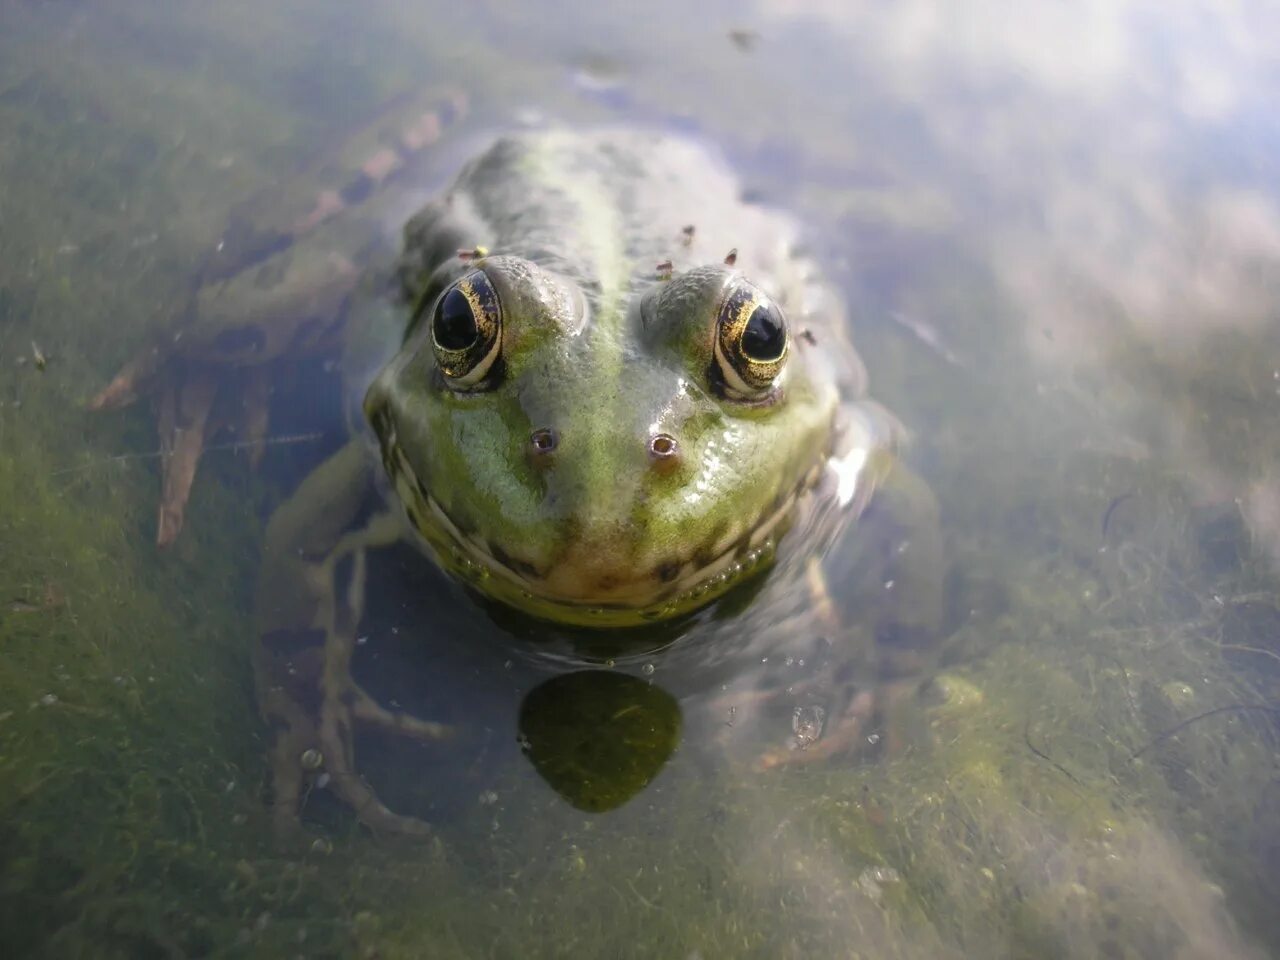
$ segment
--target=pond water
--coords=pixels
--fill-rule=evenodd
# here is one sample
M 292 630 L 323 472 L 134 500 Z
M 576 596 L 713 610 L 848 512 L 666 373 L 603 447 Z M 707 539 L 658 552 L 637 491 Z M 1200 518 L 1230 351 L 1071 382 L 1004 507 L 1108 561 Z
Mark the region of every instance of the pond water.
M 1280 10 L 1199 0 L 1004 4 L 789 2 L 617 5 L 371 2 L 77 3 L 0 0 L 0 702 L 0 952 L 12 957 L 1258 957 L 1280 952 L 1280 428 L 1280 45 Z M 279 376 L 260 470 L 234 438 L 216 438 L 200 466 L 182 532 L 166 550 L 155 546 L 161 458 L 149 404 L 92 414 L 84 407 L 137 350 L 181 330 L 193 286 L 236 238 L 261 236 L 328 183 L 326 163 L 379 117 L 444 97 L 458 105 L 414 182 L 421 199 L 499 131 L 560 125 L 627 124 L 676 130 L 717 145 L 753 196 L 795 215 L 811 252 L 843 295 L 874 394 L 911 432 L 903 457 L 938 499 L 946 594 L 941 661 L 895 731 L 867 728 L 864 751 L 765 769 L 751 758 L 823 732 L 822 706 L 800 694 L 739 714 L 724 694 L 764 682 L 790 693 L 821 640 L 806 623 L 782 624 L 772 578 L 689 623 L 628 637 L 551 629 L 478 604 L 407 548 L 374 554 L 354 673 L 380 700 L 456 727 L 448 742 L 358 737 L 359 772 L 389 805 L 432 824 L 427 840 L 372 833 L 317 779 L 305 798 L 302 835 L 277 837 L 269 813 L 268 733 L 254 698 L 254 592 L 268 514 L 342 438 L 342 391 L 323 357 Z

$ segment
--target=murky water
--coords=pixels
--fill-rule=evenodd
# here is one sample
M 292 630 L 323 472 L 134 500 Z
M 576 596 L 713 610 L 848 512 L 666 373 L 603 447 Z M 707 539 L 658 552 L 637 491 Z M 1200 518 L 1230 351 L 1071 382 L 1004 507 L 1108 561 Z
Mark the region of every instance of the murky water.
M 1264 6 L 1187 3 L 993 4 L 776 2 L 574 9 L 572 5 L 254 3 L 102 5 L 0 1 L 0 875 L 0 946 L 6 956 L 1254 957 L 1280 951 L 1273 905 L 1280 894 L 1280 429 L 1280 128 L 1272 106 L 1280 75 L 1280 16 Z M 681 129 L 718 144 L 755 194 L 800 216 L 810 244 L 845 294 L 875 394 L 911 428 L 908 460 L 939 498 L 947 572 L 946 657 L 898 749 L 758 771 L 753 754 L 822 736 L 823 704 L 800 698 L 737 714 L 717 695 L 744 683 L 803 684 L 808 634 L 768 647 L 762 627 L 778 612 L 768 584 L 689 628 L 653 632 L 620 648 L 608 638 L 553 632 L 479 608 L 406 549 L 376 556 L 355 672 L 379 699 L 458 726 L 458 737 L 439 745 L 361 737 L 361 772 L 390 805 L 432 822 L 431 841 L 372 837 L 321 784 L 306 799 L 307 841 L 278 844 L 266 812 L 267 740 L 253 697 L 251 605 L 265 515 L 340 438 L 341 392 L 318 362 L 280 383 L 263 470 L 227 444 L 206 454 L 181 537 L 165 552 L 154 547 L 159 455 L 149 410 L 88 414 L 83 405 L 147 339 L 179 328 L 190 289 L 223 240 L 259 234 L 320 187 L 335 146 L 406 98 L 460 89 L 470 104 L 422 166 L 429 190 L 498 129 L 553 123 L 633 122 Z

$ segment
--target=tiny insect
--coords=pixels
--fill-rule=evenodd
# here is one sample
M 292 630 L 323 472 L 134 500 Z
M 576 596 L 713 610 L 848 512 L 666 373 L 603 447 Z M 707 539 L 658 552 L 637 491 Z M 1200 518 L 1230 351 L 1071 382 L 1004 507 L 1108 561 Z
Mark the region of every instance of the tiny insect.
M 738 252 L 737 248 L 732 248 L 724 259 L 724 264 L 728 266 L 734 266 L 737 260 Z
M 729 31 L 728 36 L 732 43 L 739 49 L 745 52 L 752 50 L 760 38 L 759 33 L 750 29 L 736 28 Z
M 669 259 L 658 263 L 655 267 L 658 279 L 663 280 L 670 280 L 674 270 L 674 266 L 672 261 Z
M 816 345 L 817 340 L 812 330 L 805 328 L 799 332 L 800 338 L 810 345 Z
M 481 259 L 488 256 L 489 252 L 488 248 L 477 244 L 474 248 L 460 248 L 457 253 L 459 259 L 465 261 L 470 261 L 476 259 Z
M 32 361 L 37 370 L 45 371 L 48 361 L 47 357 L 36 342 L 31 340 Z
M 690 246 L 693 240 L 696 230 L 695 225 L 690 224 L 683 227 L 681 231 L 682 237 L 682 242 L 684 246 Z

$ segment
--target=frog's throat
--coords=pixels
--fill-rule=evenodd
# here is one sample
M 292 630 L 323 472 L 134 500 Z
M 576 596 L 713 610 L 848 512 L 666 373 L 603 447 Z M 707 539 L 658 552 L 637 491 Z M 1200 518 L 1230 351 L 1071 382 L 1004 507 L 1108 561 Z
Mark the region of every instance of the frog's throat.
M 396 447 L 385 462 L 410 525 L 425 548 L 442 568 L 496 601 L 536 617 L 570 625 L 600 627 L 635 626 L 679 617 L 712 602 L 736 585 L 767 568 L 775 557 L 778 541 L 792 523 L 798 501 L 821 477 L 826 456 L 817 461 L 794 488 L 767 506 L 741 534 L 704 563 L 674 560 L 649 570 L 637 569 L 635 578 L 598 600 L 560 594 L 548 585 L 546 572 L 510 557 L 500 548 L 461 528 L 419 482 L 409 462 Z

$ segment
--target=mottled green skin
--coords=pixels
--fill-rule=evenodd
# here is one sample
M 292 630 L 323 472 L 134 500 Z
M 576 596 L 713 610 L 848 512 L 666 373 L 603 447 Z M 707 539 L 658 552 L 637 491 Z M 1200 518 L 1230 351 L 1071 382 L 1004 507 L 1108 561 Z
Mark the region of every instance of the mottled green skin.
M 630 131 L 543 132 L 502 139 L 465 169 L 449 193 L 420 211 L 406 227 L 401 277 L 409 303 L 420 305 L 401 349 L 370 387 L 364 407 L 381 440 L 384 462 L 414 526 L 438 561 L 496 599 L 541 617 L 582 624 L 622 624 L 673 616 L 704 604 L 768 562 L 798 498 L 821 478 L 828 458 L 853 452 L 860 463 L 886 443 L 888 433 L 857 414 L 864 376 L 835 301 L 814 278 L 812 265 L 794 253 L 794 230 L 779 214 L 741 201 L 738 184 L 720 162 L 691 141 Z M 786 314 L 792 338 L 772 401 L 752 404 L 724 398 L 711 381 L 717 316 L 727 288 L 746 278 L 773 297 Z M 503 306 L 502 378 L 491 390 L 459 393 L 444 383 L 429 333 L 432 304 L 449 284 L 477 267 L 487 274 Z M 679 457 L 659 464 L 649 453 L 650 439 L 661 432 L 677 439 Z M 560 444 L 549 457 L 533 454 L 530 435 L 541 428 L 555 430 Z M 491 253 L 465 262 L 457 250 L 481 245 Z M 659 280 L 655 266 L 671 259 L 674 277 Z M 729 249 L 737 249 L 736 266 L 723 265 Z

